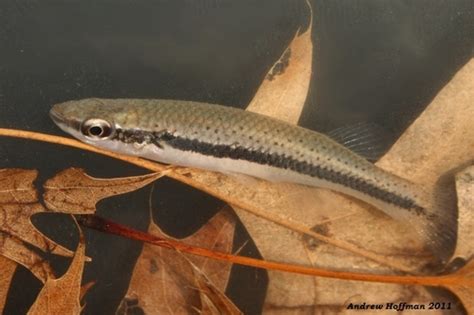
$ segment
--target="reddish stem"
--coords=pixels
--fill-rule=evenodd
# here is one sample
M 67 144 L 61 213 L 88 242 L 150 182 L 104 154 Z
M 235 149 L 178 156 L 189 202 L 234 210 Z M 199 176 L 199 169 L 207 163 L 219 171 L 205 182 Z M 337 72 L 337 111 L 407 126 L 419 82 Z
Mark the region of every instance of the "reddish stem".
M 156 236 L 140 231 L 132 229 L 128 227 L 108 220 L 95 215 L 79 215 L 75 217 L 82 226 L 94 229 L 103 232 L 118 235 L 126 238 L 140 241 L 191 254 L 218 260 L 265 269 L 308 275 L 357 281 L 380 282 L 384 283 L 413 284 L 433 286 L 439 286 L 443 284 L 443 277 L 429 276 L 412 276 L 382 275 L 334 271 L 317 268 L 268 261 L 214 251 L 204 248 L 188 245 L 181 242 Z

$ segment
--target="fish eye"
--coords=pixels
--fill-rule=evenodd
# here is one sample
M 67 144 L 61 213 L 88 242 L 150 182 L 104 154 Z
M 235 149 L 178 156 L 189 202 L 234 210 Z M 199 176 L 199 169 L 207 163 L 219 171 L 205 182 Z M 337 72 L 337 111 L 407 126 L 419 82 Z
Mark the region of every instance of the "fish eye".
M 105 120 L 99 119 L 87 119 L 81 126 L 81 130 L 82 134 L 89 138 L 94 139 L 103 139 L 107 138 L 111 136 L 113 132 L 113 128 L 111 124 Z

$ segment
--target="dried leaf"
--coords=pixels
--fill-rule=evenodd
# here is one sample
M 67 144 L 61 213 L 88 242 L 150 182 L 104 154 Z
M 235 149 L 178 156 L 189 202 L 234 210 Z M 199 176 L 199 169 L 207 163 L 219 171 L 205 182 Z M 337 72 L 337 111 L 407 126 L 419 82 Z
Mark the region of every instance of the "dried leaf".
M 81 286 L 80 296 L 80 300 L 83 300 L 84 298 L 84 297 L 88 292 L 96 283 L 95 281 L 91 281 Z
M 49 278 L 40 292 L 35 302 L 30 309 L 28 313 L 29 315 L 36 314 L 75 314 L 79 315 L 81 311 L 80 299 L 82 275 L 85 261 L 85 246 L 82 234 L 76 253 L 66 274 L 57 279 Z
M 474 113 L 474 59 L 471 59 L 438 94 L 432 102 L 395 144 L 387 155 L 377 165 L 425 186 L 431 187 L 435 185 L 440 177 L 446 175 L 452 176 L 454 172 L 467 165 L 472 165 L 474 161 L 474 130 L 472 120 Z M 474 251 L 471 232 L 465 233 L 466 228 L 473 225 L 474 216 L 468 212 L 474 203 L 474 198 L 472 194 L 462 194 L 460 199 L 463 203 L 464 207 L 459 208 L 459 232 L 454 258 L 458 255 L 465 256 Z
M 200 293 L 202 308 L 200 313 L 203 314 L 230 315 L 236 315 L 243 314 L 223 292 L 223 289 L 219 290 L 200 269 L 190 261 L 189 262 L 194 271 L 195 282 Z
M 205 275 L 217 290 L 224 291 L 230 274 L 231 265 L 225 262 L 212 260 L 194 256 L 186 256 L 181 253 L 149 244 L 145 244 L 141 254 L 137 261 L 127 293 L 117 314 L 122 314 L 128 308 L 140 308 L 145 314 L 164 313 L 194 314 L 202 308 L 202 302 L 195 274 L 194 265 Z M 231 252 L 235 225 L 235 220 L 225 211 L 221 211 L 216 215 L 205 225 L 193 235 L 182 240 L 182 242 L 224 252 Z M 148 230 L 150 234 L 169 238 L 153 222 Z
M 15 261 L 29 269 L 38 279 L 45 281 L 47 277 L 53 277 L 52 271 L 48 264 L 23 243 L 28 243 L 37 247 L 44 251 L 60 255 L 71 256 L 72 252 L 49 239 L 36 229 L 30 221 L 30 217 L 34 214 L 47 211 L 38 201 L 37 193 L 33 185 L 33 181 L 37 178 L 37 171 L 32 170 L 12 169 L 4 169 L 0 171 L 0 254 Z
M 1 269 L 0 276 L 0 314 L 3 314 L 3 311 L 9 289 L 11 280 L 16 269 L 17 264 L 13 261 L 9 259 L 0 256 L 0 271 Z
M 389 152 L 376 164 L 383 168 L 390 168 L 391 172 L 408 178 L 416 182 L 433 185 L 441 176 L 464 165 L 473 164 L 474 140 L 474 128 L 472 128 L 474 113 L 473 101 L 474 97 L 474 62 L 472 58 L 452 79 L 438 94 L 426 109 L 406 131 L 391 148 Z
M 247 108 L 247 110 L 275 117 L 283 117 L 288 121 L 295 123 L 298 121 L 300 115 L 308 93 L 312 69 L 313 44 L 311 39 L 312 19 L 312 10 L 310 4 L 308 3 L 311 19 L 307 30 L 301 34 L 297 34 L 278 60 L 272 67 L 261 84 L 256 94 Z
M 48 211 L 39 203 L 38 195 L 33 183 L 37 176 L 37 171 L 33 170 L 11 169 L 2 169 L 0 174 L 0 255 L 15 261 L 29 269 L 37 278 L 44 282 L 48 278 L 53 278 L 54 274 L 49 264 L 36 254 L 27 244 L 30 244 L 46 252 L 66 256 L 72 256 L 73 252 L 63 247 L 46 237 L 34 227 L 30 220 L 31 215 Z M 88 177 L 82 171 L 75 169 L 67 169 L 46 183 L 45 192 L 47 203 L 53 210 L 58 211 L 62 207 L 62 212 L 69 213 L 75 213 L 82 210 L 86 212 L 95 210 L 95 203 L 99 200 L 108 196 L 137 189 L 158 178 L 162 174 L 153 174 L 128 178 L 105 180 Z
M 32 272 L 33 275 L 43 282 L 49 277 L 54 277 L 54 273 L 51 267 L 48 262 L 44 260 L 37 254 L 28 246 L 23 242 L 17 238 L 13 236 L 6 234 L 0 232 L 0 254 L 22 265 Z
M 315 191 L 302 194 L 295 188 L 288 186 L 286 192 L 294 203 L 289 202 L 285 213 L 286 221 L 314 223 L 313 229 L 330 237 L 352 241 L 387 257 L 399 256 L 401 265 L 388 260 L 385 264 L 404 270 L 416 270 L 427 261 L 417 257 L 422 250 L 422 244 L 412 237 L 413 233 L 399 223 L 371 211 L 367 206 L 352 205 L 351 200 L 327 191 Z M 411 155 L 433 156 L 432 160 L 426 159 L 424 172 L 417 172 L 426 184 L 428 178 L 434 180 L 443 173 L 452 168 L 472 160 L 473 142 L 466 143 L 462 141 L 462 135 L 474 129 L 468 127 L 471 119 L 464 119 L 458 123 L 462 117 L 473 117 L 472 94 L 474 90 L 471 66 L 467 65 L 457 76 L 457 80 L 450 83 L 430 106 L 436 117 L 428 116 L 413 126 L 433 132 L 430 137 L 420 136 L 418 130 L 412 134 L 416 137 L 401 138 L 397 145 L 379 164 L 388 170 L 397 173 L 393 165 L 400 165 L 390 160 L 405 159 L 410 160 Z M 241 210 L 236 209 L 263 256 L 268 259 L 349 270 L 356 268 L 376 272 L 391 272 L 382 267 L 322 244 L 309 238 L 303 239 L 279 226 L 268 224 L 262 219 Z M 269 272 L 270 280 L 265 310 L 272 313 L 285 312 L 290 308 L 295 312 L 304 311 L 317 300 L 320 304 L 343 305 L 344 300 L 354 292 L 364 292 L 360 298 L 365 301 L 373 297 L 389 300 L 395 297 L 402 298 L 405 291 L 404 287 L 393 286 L 389 289 L 383 285 L 352 283 L 327 279 L 319 280 L 273 272 Z M 304 102 L 294 102 L 291 107 L 280 111 L 280 104 L 275 104 L 263 95 L 257 94 L 249 109 L 294 123 L 298 120 Z M 397 174 L 415 180 L 414 170 L 421 171 L 419 165 L 420 159 L 416 159 L 404 164 L 408 169 Z M 293 95 L 290 91 L 266 84 L 262 84 L 269 95 Z M 420 288 L 410 294 L 417 301 L 429 301 L 430 296 L 424 289 Z M 318 207 L 316 215 L 308 206 L 301 206 L 301 199 Z M 436 153 L 440 148 L 432 143 L 442 142 L 445 149 L 442 157 Z M 281 202 L 283 197 L 271 189 L 268 194 L 275 197 L 275 202 Z M 335 297 L 332 291 L 317 288 L 336 287 L 339 298 Z M 464 147 L 452 155 L 453 145 Z M 447 124 L 459 126 L 455 130 L 446 129 Z M 422 137 L 424 145 L 420 154 L 419 145 Z M 457 104 L 458 110 L 453 112 L 453 104 Z M 439 121 L 447 121 L 441 129 Z M 275 220 L 276 213 L 267 215 Z M 280 248 L 275 244 L 285 244 L 285 248 Z M 253 104 L 264 104 L 255 108 Z M 381 262 L 378 257 L 372 257 L 377 261 Z M 400 249 L 397 244 L 405 244 Z M 349 230 L 347 219 L 351 222 Z M 440 106 L 444 106 L 444 110 L 440 111 Z M 316 224 L 319 215 L 320 224 Z M 361 255 L 369 257 L 366 252 Z M 301 93 L 306 96 L 307 90 Z M 377 229 L 385 233 L 377 233 Z M 449 130 L 449 136 L 444 134 Z M 311 217 L 306 217 L 309 211 Z M 448 115 L 443 111 L 450 111 Z M 434 176 L 428 177 L 427 173 Z M 472 134 L 470 140 L 474 139 Z
M 136 190 L 150 183 L 163 176 L 163 173 L 153 173 L 145 175 L 131 177 L 108 179 L 101 179 L 92 177 L 84 173 L 83 169 L 69 168 L 59 173 L 54 177 L 46 182 L 44 186 L 45 190 L 44 196 L 44 201 L 46 205 L 50 210 L 70 213 L 73 214 L 91 214 L 95 212 L 95 207 L 96 203 L 105 198 Z
M 474 259 L 474 245 L 472 244 L 474 239 L 474 183 L 474 166 L 471 166 L 456 175 L 456 186 L 458 201 L 458 240 L 456 250 L 453 257 L 460 257 L 466 260 Z
M 473 160 L 474 144 L 474 130 L 470 127 L 474 113 L 474 107 L 472 103 L 474 87 L 474 61 L 464 67 L 409 129 L 393 148 L 378 164 L 382 167 L 403 177 L 432 186 L 439 176 Z M 421 244 L 416 244 L 416 239 L 404 238 L 414 234 L 408 229 L 387 218 L 371 212 L 370 208 L 355 204 L 348 199 L 328 191 L 314 192 L 319 200 L 309 197 L 318 207 L 318 214 L 328 213 L 327 224 L 317 224 L 315 229 L 330 236 L 350 240 L 387 255 L 400 255 L 406 266 L 417 266 L 409 256 L 402 256 L 412 253 L 415 259 L 422 263 L 424 261 L 415 256 L 422 251 Z M 373 299 L 391 301 L 406 300 L 406 288 L 402 286 L 390 286 L 370 284 L 350 283 L 328 279 L 304 279 L 304 277 L 293 277 L 271 272 L 265 310 L 272 313 L 285 312 L 290 306 L 296 313 L 298 309 L 303 312 L 310 303 L 312 297 L 320 305 L 343 305 L 347 298 L 355 292 L 359 292 L 358 300 L 369 302 Z M 243 221 L 264 257 L 268 259 L 277 258 L 292 259 L 284 256 L 285 250 L 271 249 L 272 242 L 288 244 L 292 249 L 293 259 L 310 260 L 319 266 L 347 270 L 361 269 L 379 273 L 390 272 L 381 267 L 308 239 L 306 251 L 290 232 L 285 236 L 279 227 L 252 229 L 252 225 L 261 226 L 262 222 L 251 218 Z M 430 296 L 422 287 L 410 290 L 411 301 L 426 302 L 430 301 Z M 294 211 L 296 207 L 289 207 L 288 213 L 299 222 L 314 222 L 310 217 L 306 221 Z M 472 251 L 472 238 L 460 237 L 460 244 L 464 244 Z M 308 296 L 299 299 L 297 295 L 302 288 Z M 337 288 L 337 296 L 330 290 L 326 287 Z M 472 193 L 467 203 L 473 205 Z M 397 250 L 396 243 L 404 245 Z M 341 216 L 336 221 L 335 216 Z M 276 242 L 275 235 L 279 237 Z M 299 253 L 294 251 L 299 248 Z

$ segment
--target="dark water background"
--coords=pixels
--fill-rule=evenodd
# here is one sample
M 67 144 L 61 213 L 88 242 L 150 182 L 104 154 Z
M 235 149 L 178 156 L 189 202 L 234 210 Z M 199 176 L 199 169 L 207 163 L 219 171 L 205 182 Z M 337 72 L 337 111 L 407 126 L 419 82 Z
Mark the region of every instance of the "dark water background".
M 300 25 L 307 26 L 308 14 L 303 0 L 204 0 L 200 1 L 104 0 L 0 0 L 0 126 L 63 135 L 50 120 L 47 113 L 51 105 L 57 102 L 88 97 L 167 98 L 202 101 L 243 108 L 248 104 L 268 69 L 283 51 Z M 364 1 L 323 0 L 312 1 L 315 14 L 313 30 L 314 52 L 314 71 L 310 92 L 300 124 L 308 128 L 323 131 L 358 122 L 375 122 L 387 129 L 391 144 L 463 64 L 472 57 L 474 37 L 474 0 L 436 0 L 404 1 L 382 0 Z M 86 230 L 88 255 L 95 259 L 86 266 L 85 281 L 98 280 L 87 296 L 86 314 L 112 314 L 126 290 L 130 274 L 141 247 L 138 243 Z M 67 166 L 84 167 L 90 175 L 105 177 L 135 175 L 145 171 L 117 161 L 68 148 L 22 140 L 0 138 L 0 168 L 14 167 L 39 169 L 39 184 Z M 222 206 L 222 202 L 169 179 L 156 182 L 154 197 L 154 218 L 166 232 L 179 238 L 193 233 Z M 148 198 L 150 187 L 101 202 L 98 208 L 101 215 L 139 229 L 146 229 L 148 222 Z M 228 293 L 246 314 L 259 314 L 267 283 L 266 272 L 235 266 Z M 34 300 L 41 285 L 24 268 L 18 268 L 9 295 L 6 314 L 23 314 Z M 41 215 L 34 220 L 48 235 L 73 249 L 78 239 L 70 218 L 60 215 Z M 249 239 L 243 227 L 239 226 L 236 248 Z M 58 258 L 53 263 L 60 270 L 65 270 L 69 260 Z M 251 243 L 244 248 L 243 254 L 259 256 Z

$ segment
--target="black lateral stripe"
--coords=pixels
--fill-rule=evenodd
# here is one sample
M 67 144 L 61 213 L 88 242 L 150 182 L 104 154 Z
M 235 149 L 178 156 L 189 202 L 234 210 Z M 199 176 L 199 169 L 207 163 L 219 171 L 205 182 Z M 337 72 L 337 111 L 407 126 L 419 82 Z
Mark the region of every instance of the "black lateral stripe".
M 117 130 L 115 138 L 127 143 L 137 142 L 141 143 L 145 142 L 154 144 L 162 148 L 161 142 L 165 142 L 172 147 L 184 151 L 190 151 L 218 158 L 227 158 L 252 162 L 290 170 L 306 175 L 342 185 L 361 192 L 372 197 L 397 206 L 406 210 L 413 211 L 417 214 L 421 214 L 425 213 L 425 209 L 417 204 L 412 199 L 400 196 L 392 192 L 385 190 L 370 183 L 361 178 L 337 172 L 320 165 L 313 164 L 280 154 L 252 150 L 238 145 L 234 146 L 208 143 L 195 139 L 188 139 L 183 137 L 175 136 L 167 132 L 158 132 L 153 133 L 133 130 L 129 131 L 125 130 Z M 118 136 L 121 132 L 122 136 Z

